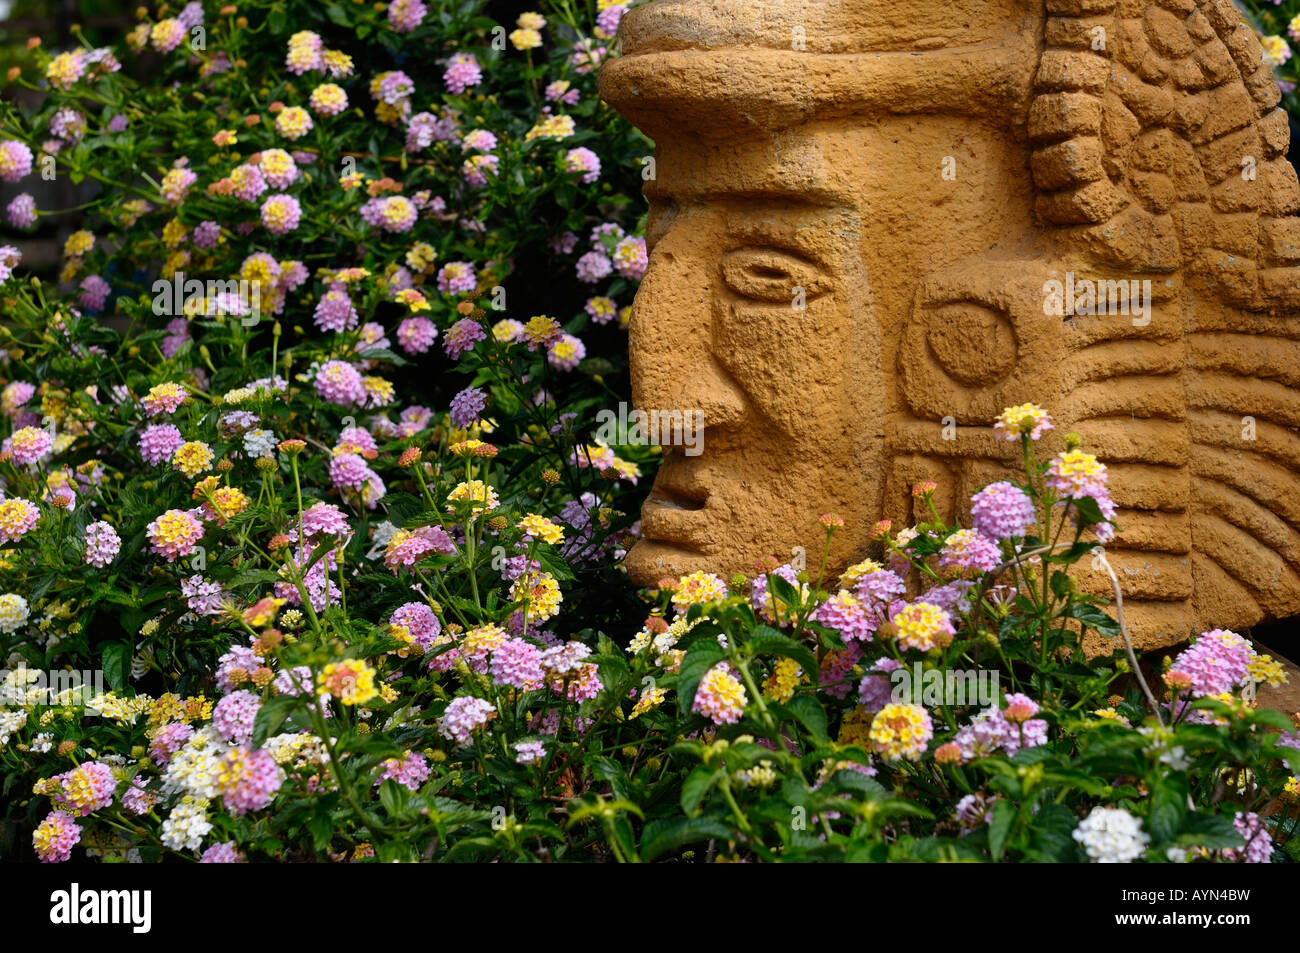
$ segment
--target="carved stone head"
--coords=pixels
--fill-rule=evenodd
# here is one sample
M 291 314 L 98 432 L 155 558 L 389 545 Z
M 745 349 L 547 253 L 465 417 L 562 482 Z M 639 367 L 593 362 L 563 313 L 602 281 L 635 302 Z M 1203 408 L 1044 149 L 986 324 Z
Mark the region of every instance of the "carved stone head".
M 639 583 L 698 569 L 752 574 L 754 557 L 803 549 L 815 569 L 825 536 L 817 517 L 831 511 L 846 518 L 829 559 L 833 570 L 868 552 L 871 527 L 883 516 L 910 525 L 912 483 L 935 479 L 947 517 L 960 514 L 975 487 L 1016 472 L 1018 445 L 995 441 L 991 421 L 1004 407 L 1032 401 L 1051 410 L 1060 434 L 1074 430 L 1109 467 L 1120 531 L 1107 550 L 1124 583 L 1128 619 L 1145 644 L 1176 641 L 1199 627 L 1243 625 L 1300 612 L 1300 319 L 1300 184 L 1285 157 L 1289 125 L 1257 39 L 1229 0 L 654 0 L 627 13 L 620 31 L 623 55 L 602 69 L 601 94 L 656 141 L 654 177 L 648 181 L 650 268 L 634 303 L 630 333 L 634 399 L 639 408 L 701 411 L 705 428 L 702 455 L 668 447 L 626 566 Z M 1082 563 L 1082 582 L 1103 592 L 1105 577 Z

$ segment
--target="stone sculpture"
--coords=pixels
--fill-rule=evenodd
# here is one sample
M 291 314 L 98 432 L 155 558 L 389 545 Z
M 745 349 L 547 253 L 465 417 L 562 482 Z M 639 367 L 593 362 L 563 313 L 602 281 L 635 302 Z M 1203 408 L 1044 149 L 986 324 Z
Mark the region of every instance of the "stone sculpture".
M 632 310 L 631 357 L 636 406 L 701 411 L 707 430 L 699 457 L 668 448 L 626 566 L 639 583 L 698 569 L 753 575 L 755 557 L 804 547 L 815 570 L 824 533 L 816 518 L 828 510 L 846 518 L 829 561 L 836 570 L 870 551 L 869 531 L 880 516 L 910 525 L 912 483 L 937 480 L 946 517 L 961 512 L 975 487 L 1014 472 L 1019 446 L 995 440 L 990 424 L 1002 407 L 1032 401 L 1052 411 L 1060 435 L 1074 430 L 1108 466 L 1120 531 L 1106 550 L 1125 588 L 1127 617 L 1140 645 L 1171 643 L 1205 627 L 1243 627 L 1300 612 L 1300 342 L 1300 184 L 1287 158 L 1288 122 L 1256 36 L 1230 0 L 654 0 L 627 13 L 619 33 L 623 54 L 603 67 L 601 94 L 657 143 L 648 182 L 650 266 Z M 1080 583 L 1100 593 L 1110 584 L 1083 561 Z M 1089 311 L 1089 286 L 1102 302 Z

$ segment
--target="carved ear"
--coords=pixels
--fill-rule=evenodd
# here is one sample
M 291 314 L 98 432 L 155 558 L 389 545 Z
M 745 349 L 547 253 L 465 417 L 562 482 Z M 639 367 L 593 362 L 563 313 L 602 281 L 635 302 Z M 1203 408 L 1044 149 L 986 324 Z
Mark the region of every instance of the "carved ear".
M 960 265 L 928 277 L 919 289 L 904 331 L 900 354 L 900 367 L 905 400 L 918 418 L 938 421 L 951 417 L 956 423 L 989 426 L 1005 406 L 1032 401 L 1041 403 L 1061 394 L 1061 317 L 1045 308 L 1045 285 L 1056 274 L 1039 261 L 982 261 Z
M 1109 5 L 1061 1 L 1050 15 L 1028 123 L 1038 214 L 1067 246 L 1092 264 L 1151 277 L 1159 298 L 1162 274 L 1172 290 L 1147 329 L 1136 335 L 1118 323 L 1084 322 L 1070 329 L 1073 380 L 1065 410 L 1093 449 L 1110 464 L 1122 531 L 1115 545 L 1158 557 L 1166 586 L 1135 572 L 1125 584 L 1149 611 L 1190 596 L 1199 625 L 1242 626 L 1300 611 L 1300 348 L 1300 217 L 1300 183 L 1285 156 L 1290 133 L 1273 70 L 1263 62 L 1261 45 L 1231 0 L 1121 0 Z

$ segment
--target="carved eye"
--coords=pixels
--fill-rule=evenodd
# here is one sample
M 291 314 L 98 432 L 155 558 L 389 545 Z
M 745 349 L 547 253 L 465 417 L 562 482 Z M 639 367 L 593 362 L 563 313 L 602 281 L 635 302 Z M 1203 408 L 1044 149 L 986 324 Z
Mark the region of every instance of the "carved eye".
M 759 301 L 790 305 L 802 289 L 804 301 L 810 301 L 830 288 L 830 282 L 813 263 L 792 253 L 774 248 L 742 248 L 724 254 L 721 262 L 722 276 L 728 287 L 738 295 Z

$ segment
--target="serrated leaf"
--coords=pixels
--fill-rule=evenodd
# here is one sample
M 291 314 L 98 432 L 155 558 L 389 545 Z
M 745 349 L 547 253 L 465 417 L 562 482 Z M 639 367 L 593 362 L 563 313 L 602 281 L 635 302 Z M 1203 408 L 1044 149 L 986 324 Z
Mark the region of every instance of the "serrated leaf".
M 272 570 L 258 569 L 246 570 L 236 573 L 226 584 L 228 588 L 233 588 L 248 585 L 270 583 L 276 582 L 282 578 L 278 572 Z
M 815 674 L 818 669 L 816 658 L 809 647 L 769 627 L 760 625 L 754 631 L 750 639 L 750 646 L 757 655 L 775 655 L 793 659 L 801 666 L 805 674 Z
M 1211 849 L 1240 848 L 1244 846 L 1244 839 L 1237 831 L 1233 823 L 1226 816 L 1189 812 L 1186 817 L 1175 841 L 1179 846 L 1200 847 Z
M 863 773 L 851 768 L 839 768 L 821 788 L 829 793 L 841 791 L 852 791 L 865 796 L 868 800 L 885 800 L 888 796 L 888 790 L 879 782 Z
M 1107 637 L 1118 637 L 1121 633 L 1119 625 L 1116 621 L 1096 606 L 1085 603 L 1080 603 L 1071 606 L 1066 615 L 1079 621 L 1085 626 L 1094 629 L 1100 634 Z

